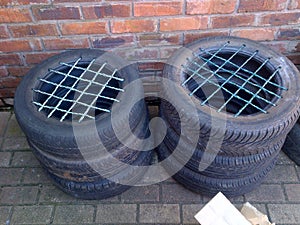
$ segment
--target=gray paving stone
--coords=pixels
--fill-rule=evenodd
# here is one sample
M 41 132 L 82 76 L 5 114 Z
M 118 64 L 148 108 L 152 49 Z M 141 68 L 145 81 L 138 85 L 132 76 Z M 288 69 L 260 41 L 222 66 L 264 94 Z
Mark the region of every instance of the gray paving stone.
M 40 165 L 38 161 L 31 151 L 27 151 L 23 152 L 15 152 L 13 158 L 12 162 L 12 166 L 16 166 L 20 167 L 21 166 L 28 167 L 32 167 L 39 166 Z
M 295 165 L 295 168 L 298 175 L 298 181 L 300 181 L 300 166 Z
M 18 206 L 14 208 L 14 211 L 12 217 L 11 224 L 17 225 L 18 224 L 49 224 L 52 210 L 52 206 Z
M 233 204 L 237 204 L 244 203 L 245 201 L 244 196 L 236 196 L 238 197 L 234 197 L 228 198 L 231 203 Z M 209 202 L 212 198 L 212 197 L 203 196 L 203 203 L 205 203 L 205 204 Z
M 61 206 L 57 206 L 55 211 L 54 218 L 53 222 L 59 224 L 74 224 L 91 223 L 93 222 L 94 212 L 94 206 L 88 205 L 65 205 Z
M 0 185 L 11 185 L 20 183 L 21 177 L 24 169 L 20 168 L 0 168 Z
M 193 217 L 203 208 L 204 204 L 190 204 L 188 205 L 183 205 L 182 207 L 183 223 L 186 224 L 195 224 L 199 225 L 199 222 Z
M 30 186 L 26 187 L 3 187 L 0 196 L 0 200 L 1 204 L 31 204 L 35 203 L 37 197 L 38 191 L 38 187 L 35 187 Z
M 133 203 L 142 202 L 158 202 L 159 200 L 159 185 L 150 185 L 152 186 L 133 187 L 131 188 L 127 191 L 121 194 L 121 201 L 124 202 L 129 202 Z
M 252 192 L 245 195 L 246 201 L 248 201 L 251 203 L 263 203 L 280 202 L 284 202 L 285 200 L 284 192 L 283 191 L 281 187 L 281 185 L 271 184 L 267 184 L 269 185 L 262 185 L 256 189 L 252 191 Z
M 291 182 L 297 182 L 298 180 L 297 175 L 295 169 L 293 165 L 276 165 L 265 180 L 264 183 L 274 183 Z
M 30 148 L 25 137 L 16 137 L 12 138 L 5 138 L 2 145 L 2 150 L 21 150 L 30 149 Z
M 180 209 L 178 204 L 141 204 L 140 207 L 140 216 L 139 214 L 140 221 L 138 222 L 147 223 L 169 223 L 167 224 L 174 223 L 180 223 Z
M 136 223 L 137 211 L 137 205 L 135 204 L 104 204 L 102 205 L 98 205 L 97 208 L 96 222 L 101 224 L 106 223 L 128 223 L 133 224 L 131 223 Z
M 161 198 L 163 203 L 187 203 L 185 202 L 192 203 L 201 203 L 202 201 L 202 196 L 199 194 L 193 192 L 183 187 L 182 185 L 178 184 L 163 184 L 162 187 L 162 196 Z
M 43 186 L 43 188 L 42 188 L 39 200 L 40 203 L 56 203 L 69 202 L 73 202 L 78 201 L 77 199 L 65 193 L 56 187 L 54 186 Z
M 19 125 L 16 119 L 15 115 L 12 115 L 8 123 L 7 128 L 5 135 L 5 137 L 16 137 L 25 136 L 20 127 L 19 126 Z
M 8 167 L 9 165 L 12 153 L 10 152 L 0 152 L 0 167 Z
M 51 182 L 50 178 L 47 175 L 42 168 L 26 168 L 24 172 L 24 176 L 23 181 L 24 184 L 50 184 Z
M 269 204 L 268 207 L 270 213 L 270 217 L 271 221 L 276 223 L 277 224 L 295 224 L 299 225 L 300 223 L 300 204 Z
M 11 116 L 11 112 L 0 112 L 0 136 L 4 136 L 8 121 L 9 121 L 9 117 Z
M 290 159 L 286 155 L 282 150 L 279 155 L 277 160 L 276 165 L 294 165 L 294 162 Z
M 11 207 L 1 206 L 0 207 L 0 224 L 3 225 L 7 224 L 7 223 L 9 220 L 10 215 L 11 211 Z
M 286 184 L 284 185 L 287 196 L 289 201 L 294 202 L 300 202 L 300 185 L 299 183 L 297 184 Z

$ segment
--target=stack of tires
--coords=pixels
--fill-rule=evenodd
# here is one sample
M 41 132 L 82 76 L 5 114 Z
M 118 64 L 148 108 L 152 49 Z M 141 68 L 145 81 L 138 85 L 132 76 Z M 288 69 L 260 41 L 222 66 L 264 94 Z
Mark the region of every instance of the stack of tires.
M 299 117 L 300 93 L 300 84 L 299 73 L 293 64 L 285 57 L 258 43 L 245 39 L 230 37 L 218 37 L 199 40 L 177 51 L 164 68 L 164 78 L 171 80 L 176 84 L 178 88 L 171 88 L 167 85 L 163 85 L 163 93 L 168 99 L 172 98 L 173 102 L 161 101 L 160 114 L 165 120 L 168 127 L 167 135 L 158 149 L 159 160 L 167 160 L 174 152 L 174 148 L 179 149 L 171 160 L 166 164 L 166 170 L 173 174 L 173 178 L 186 187 L 196 192 L 211 196 L 221 191 L 229 197 L 241 195 L 251 191 L 262 182 L 274 165 L 281 148 L 287 135 Z M 196 72 L 206 74 L 208 68 L 213 74 L 222 78 L 217 80 L 218 89 L 211 88 L 213 81 L 207 82 L 210 78 L 206 76 L 206 80 L 192 82 L 191 78 Z M 261 94 L 257 99 L 256 105 L 260 107 L 261 111 L 255 107 L 245 106 L 246 102 L 242 98 L 246 99 L 249 103 L 255 98 L 247 95 L 248 91 Z M 188 96 L 196 108 L 195 112 L 184 110 L 175 111 L 175 107 L 185 109 L 190 102 L 186 101 Z M 191 130 L 198 132 L 197 136 L 192 137 L 182 134 L 182 126 L 186 126 Z M 243 90 L 249 88 L 243 93 L 236 97 L 228 94 L 241 92 L 234 88 L 237 84 Z M 217 97 L 210 95 L 222 89 L 223 102 Z M 197 138 L 196 148 L 191 149 L 191 138 Z M 183 159 L 186 154 L 193 155 L 186 163 Z M 278 94 L 278 98 L 270 96 L 269 90 Z M 276 87 L 272 88 L 270 84 L 264 84 L 271 79 Z M 224 102 L 228 103 L 224 109 L 219 110 Z M 238 73 L 236 80 L 229 80 Z M 202 88 L 195 92 L 195 85 Z M 205 63 L 206 70 L 200 69 Z M 244 85 L 241 79 L 248 80 Z M 186 72 L 192 67 L 192 73 Z M 184 125 L 179 118 L 184 118 Z M 194 70 L 192 64 L 198 66 Z M 242 69 L 234 68 L 239 65 Z M 243 113 L 236 114 L 244 109 Z M 260 87 L 262 91 L 255 90 Z M 208 104 L 207 98 L 211 98 Z
M 102 199 L 117 195 L 126 190 L 140 180 L 146 171 L 137 166 L 149 165 L 152 157 L 152 151 L 138 151 L 145 147 L 135 140 L 145 138 L 149 135 L 148 126 L 148 112 L 144 101 L 139 101 L 132 109 L 126 108 L 126 99 L 143 93 L 142 84 L 134 89 L 126 89 L 126 85 L 138 78 L 138 74 L 134 65 L 124 65 L 120 59 L 99 50 L 83 49 L 65 52 L 52 57 L 43 62 L 34 68 L 26 75 L 17 89 L 15 97 L 15 111 L 16 117 L 22 129 L 26 135 L 33 152 L 57 186 L 66 192 L 76 197 L 86 199 Z M 109 61 L 116 66 L 118 80 L 111 78 L 95 103 L 97 107 L 91 115 L 94 119 L 87 119 L 79 122 L 75 112 L 80 112 L 81 108 L 75 109 L 72 100 L 79 94 L 83 93 L 77 80 L 78 76 L 89 84 L 82 76 L 85 70 L 85 77 L 91 68 L 84 70 L 91 62 L 99 57 L 103 57 L 105 62 Z M 110 110 L 114 100 L 124 104 L 117 105 L 117 114 L 112 118 L 111 113 L 104 113 L 98 109 Z M 116 130 L 122 133 L 124 137 L 133 149 L 122 143 L 115 134 Z M 124 123 L 128 123 L 132 131 L 124 130 Z M 90 91 L 84 99 L 97 96 Z M 88 106 L 83 102 L 84 110 Z M 96 85 L 98 92 L 103 85 L 100 88 Z M 79 61 L 75 66 L 74 61 Z M 93 80 L 93 85 L 98 84 Z M 70 71 L 69 65 L 73 65 Z M 73 108 L 72 114 L 69 109 Z M 84 83 L 83 87 L 88 86 Z M 126 90 L 121 92 L 122 88 Z M 49 116 L 52 111 L 52 117 Z

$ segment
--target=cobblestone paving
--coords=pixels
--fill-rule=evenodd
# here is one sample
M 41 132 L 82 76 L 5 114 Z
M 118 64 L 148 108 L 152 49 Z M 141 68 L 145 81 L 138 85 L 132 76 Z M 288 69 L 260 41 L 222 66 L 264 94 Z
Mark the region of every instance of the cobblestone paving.
M 104 200 L 96 201 L 79 200 L 67 195 L 55 187 L 44 173 L 38 162 L 32 154 L 13 114 L 9 112 L 0 112 L 0 225 L 7 225 L 16 224 L 31 225 L 36 224 L 40 225 L 49 224 L 55 225 L 68 224 L 72 225 L 85 224 L 93 225 L 100 224 L 199 224 L 193 217 L 210 198 L 196 194 L 185 189 L 171 179 L 161 183 L 145 187 L 134 187 L 119 196 Z M 267 214 L 272 221 L 279 225 L 285 225 L 300 224 L 300 169 L 282 153 L 275 168 L 263 184 L 253 192 L 231 200 L 238 208 L 247 200 L 263 212 Z

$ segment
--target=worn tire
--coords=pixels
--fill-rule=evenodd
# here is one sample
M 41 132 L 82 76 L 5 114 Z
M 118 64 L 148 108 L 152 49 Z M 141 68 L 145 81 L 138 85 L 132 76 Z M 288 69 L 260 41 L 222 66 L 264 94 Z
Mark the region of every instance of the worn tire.
M 298 123 L 295 124 L 295 125 L 287 136 L 286 140 L 282 149 L 285 154 L 299 166 L 300 166 L 300 124 Z

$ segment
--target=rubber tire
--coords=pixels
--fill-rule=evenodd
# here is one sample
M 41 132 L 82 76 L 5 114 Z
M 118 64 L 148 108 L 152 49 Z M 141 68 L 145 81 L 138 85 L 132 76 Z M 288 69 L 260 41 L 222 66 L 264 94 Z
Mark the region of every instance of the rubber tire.
M 252 115 L 235 117 L 231 114 L 223 112 L 214 115 L 214 119 L 219 123 L 224 123 L 224 118 L 226 118 L 226 131 L 224 135 L 223 148 L 230 154 L 235 155 L 239 155 L 239 151 L 240 147 L 244 147 L 250 145 L 258 145 L 278 136 L 284 137 L 292 128 L 299 116 L 300 94 L 300 85 L 299 72 L 295 66 L 284 56 L 259 43 L 247 39 L 232 37 L 215 37 L 196 41 L 176 51 L 164 69 L 163 74 L 165 78 L 169 79 L 178 84 L 178 88 L 170 88 L 163 86 L 162 90 L 164 95 L 175 100 L 171 103 L 180 108 L 181 105 L 189 104 L 180 96 L 188 96 L 190 92 L 187 87 L 181 85 L 184 79 L 181 70 L 181 65 L 187 64 L 186 58 L 192 58 L 194 53 L 199 52 L 199 48 L 209 48 L 213 46 L 216 48 L 220 47 L 229 40 L 233 46 L 240 46 L 245 43 L 249 51 L 253 52 L 259 48 L 259 57 L 264 58 L 271 57 L 270 62 L 274 67 L 285 66 L 281 74 L 282 86 L 288 88 L 288 91 L 283 91 L 281 99 L 277 102 L 277 106 L 268 109 L 268 114 L 258 113 Z M 211 107 L 206 105 L 200 106 L 200 100 L 194 96 L 190 96 L 197 109 L 197 114 L 178 112 L 174 113 L 174 107 L 166 101 L 162 101 L 161 105 L 161 109 L 171 125 L 175 128 L 176 132 L 180 130 L 180 122 L 175 114 L 179 113 L 187 118 L 190 123 L 190 127 L 195 127 L 196 122 L 200 124 L 202 133 L 200 137 L 207 137 L 211 131 L 210 123 L 211 117 L 210 111 Z M 245 154 L 250 154 L 256 151 L 255 147 L 250 149 L 245 149 Z M 219 132 L 216 127 L 215 132 Z
M 287 136 L 286 140 L 282 149 L 285 154 L 299 166 L 300 166 L 300 124 L 298 123 L 296 123 L 292 130 L 290 132 Z
M 194 192 L 203 194 L 203 195 L 212 197 L 220 191 L 228 197 L 234 197 L 242 195 L 252 191 L 261 184 L 261 183 L 266 177 L 270 171 L 275 165 L 276 159 L 278 157 L 278 153 L 271 162 L 263 166 L 260 170 L 255 172 L 250 175 L 239 178 L 229 178 L 225 177 L 221 178 L 209 176 L 206 172 L 196 172 L 184 166 L 182 168 L 179 172 L 172 176 L 175 180 L 187 188 Z M 167 151 L 166 146 L 162 143 L 158 148 L 158 156 L 159 160 L 164 160 L 167 156 L 163 154 Z M 168 166 L 166 168 L 167 172 L 174 170 L 174 165 L 178 163 L 173 161 L 167 161 Z
M 90 61 L 106 53 L 102 50 L 80 49 L 78 50 L 67 51 L 49 58 L 29 71 L 16 90 L 14 107 L 16 116 L 20 126 L 29 140 L 33 141 L 35 145 L 42 149 L 49 150 L 50 153 L 70 157 L 74 154 L 74 158 L 78 157 L 79 153 L 75 137 L 74 137 L 72 125 L 77 122 L 66 121 L 62 122 L 54 118 L 47 118 L 45 114 L 37 111 L 36 105 L 32 104 L 33 97 L 33 93 L 32 89 L 40 82 L 38 79 L 48 74 L 48 68 L 57 68 L 61 59 L 65 62 L 73 62 L 80 57 L 86 61 Z M 91 139 L 96 135 L 101 138 L 106 146 L 115 146 L 118 140 L 115 136 L 112 128 L 110 114 L 106 113 L 101 116 L 94 121 L 84 121 L 79 124 L 82 131 L 82 139 L 86 139 L 86 143 L 89 144 Z M 139 122 L 142 115 L 146 113 L 146 107 L 144 101 L 141 101 L 130 110 L 129 121 L 130 126 L 133 130 Z M 124 86 L 138 78 L 137 66 L 133 64 L 118 70 L 120 77 L 125 79 Z M 119 100 L 123 101 L 137 93 L 143 93 L 143 87 L 141 86 L 134 89 L 129 89 L 120 95 Z M 125 123 L 126 115 L 120 110 L 119 116 L 115 118 L 116 122 L 121 129 L 123 123 Z M 91 134 L 89 126 L 91 123 L 95 123 L 99 134 Z M 116 59 L 112 59 L 121 65 L 123 64 Z

